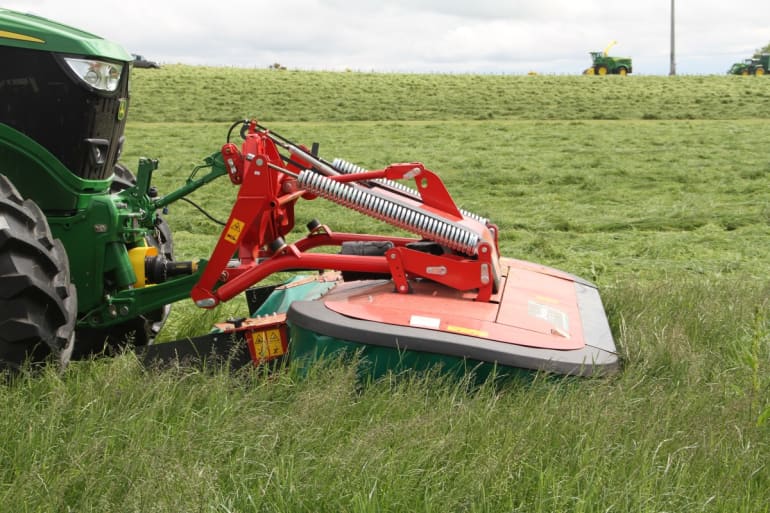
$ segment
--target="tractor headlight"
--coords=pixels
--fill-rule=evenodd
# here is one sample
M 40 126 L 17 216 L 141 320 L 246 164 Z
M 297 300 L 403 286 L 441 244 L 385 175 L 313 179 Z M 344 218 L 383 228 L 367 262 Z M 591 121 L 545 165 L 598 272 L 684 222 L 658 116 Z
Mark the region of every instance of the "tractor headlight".
M 91 87 L 103 91 L 111 92 L 116 90 L 119 83 L 123 65 L 115 63 L 95 60 L 75 58 L 64 58 L 65 61 L 76 75 Z

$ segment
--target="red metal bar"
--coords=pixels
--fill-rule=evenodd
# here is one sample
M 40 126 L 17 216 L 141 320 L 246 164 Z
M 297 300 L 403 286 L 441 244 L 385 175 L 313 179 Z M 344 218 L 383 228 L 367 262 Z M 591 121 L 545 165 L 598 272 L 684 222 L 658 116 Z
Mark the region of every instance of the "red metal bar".
M 380 171 L 370 171 L 358 173 L 344 174 L 329 176 L 328 178 L 335 181 L 344 183 L 378 179 L 386 177 L 386 173 L 384 169 Z
M 332 269 L 342 271 L 381 273 L 389 273 L 389 266 L 384 256 L 366 256 L 294 252 L 289 251 L 259 263 L 230 281 L 221 285 L 214 293 L 215 297 L 220 301 L 226 301 L 274 273 L 294 269 L 321 270 Z

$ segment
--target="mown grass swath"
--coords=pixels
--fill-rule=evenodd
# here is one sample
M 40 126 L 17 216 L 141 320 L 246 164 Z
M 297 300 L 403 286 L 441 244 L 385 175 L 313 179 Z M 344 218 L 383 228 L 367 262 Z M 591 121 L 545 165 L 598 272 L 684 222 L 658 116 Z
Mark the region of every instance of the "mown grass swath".
M 325 361 L 302 377 L 291 368 L 270 376 L 258 371 L 143 369 L 131 354 L 108 360 L 75 363 L 63 376 L 50 369 L 2 387 L 2 502 L 9 511 L 683 511 L 770 512 L 770 268 L 770 131 L 769 82 L 761 77 L 539 77 L 291 72 L 167 66 L 160 70 L 135 70 L 124 163 L 132 167 L 140 155 L 161 159 L 155 179 L 162 194 L 181 184 L 195 165 L 222 145 L 230 121 L 251 116 L 300 143 L 320 142 L 321 154 L 376 168 L 392 162 L 419 160 L 441 175 L 460 207 L 488 216 L 501 227 L 503 254 L 558 267 L 598 282 L 626 366 L 612 379 L 580 380 L 537 376 L 528 382 L 456 382 L 437 376 L 393 376 L 378 382 L 363 381 L 349 362 Z M 221 229 L 182 202 L 168 212 L 180 258 L 207 257 Z M 383 233 L 390 227 L 319 200 L 300 204 L 297 227 L 314 216 L 338 230 Z M 237 302 L 205 315 L 185 302 L 178 304 L 162 337 L 188 336 L 243 307 Z M 226 218 L 235 192 L 227 181 L 197 191 L 192 197 L 216 217 Z

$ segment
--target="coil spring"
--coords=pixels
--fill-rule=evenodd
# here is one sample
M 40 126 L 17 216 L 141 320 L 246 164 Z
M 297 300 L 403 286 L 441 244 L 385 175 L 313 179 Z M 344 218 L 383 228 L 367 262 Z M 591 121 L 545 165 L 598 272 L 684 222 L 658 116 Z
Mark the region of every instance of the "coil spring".
M 479 243 L 479 235 L 466 228 L 390 199 L 379 196 L 362 188 L 343 183 L 337 182 L 310 170 L 303 170 L 298 177 L 298 183 L 301 188 L 339 204 L 432 240 L 460 252 L 471 255 L 475 254 Z
M 417 200 L 421 199 L 420 193 L 416 190 L 401 183 L 393 180 L 383 178 L 373 180 L 377 183 L 397 190 Z M 332 163 L 332 167 L 344 174 L 362 173 L 368 171 L 360 166 L 349 162 L 340 158 L 336 158 Z M 463 209 L 459 209 L 461 214 L 465 217 L 476 221 L 485 226 L 487 225 L 489 220 L 477 214 L 467 211 Z

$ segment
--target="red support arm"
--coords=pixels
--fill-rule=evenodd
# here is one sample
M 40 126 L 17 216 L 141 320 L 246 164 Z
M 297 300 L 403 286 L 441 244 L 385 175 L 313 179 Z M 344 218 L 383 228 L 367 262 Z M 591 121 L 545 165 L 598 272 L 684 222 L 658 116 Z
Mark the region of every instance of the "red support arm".
M 450 253 L 438 255 L 410 249 L 407 245 L 419 239 L 333 232 L 322 224 L 294 244 L 284 244 L 283 239 L 294 227 L 294 204 L 300 197 L 311 199 L 315 197 L 297 187 L 296 173 L 311 168 L 311 162 L 320 162 L 308 153 L 306 160 L 292 152 L 291 158 L 281 157 L 273 135 L 251 122 L 241 149 L 230 143 L 223 146 L 222 153 L 231 181 L 240 187 L 236 200 L 225 227 L 200 279 L 190 294 L 198 306 L 209 308 L 229 299 L 276 272 L 300 269 L 345 271 L 384 274 L 391 274 L 397 291 L 405 293 L 409 291 L 408 279 L 418 277 L 432 280 L 462 291 L 478 289 L 478 300 L 489 301 L 496 285 L 497 262 L 496 241 L 486 228 L 477 223 L 478 230 L 482 230 L 477 255 L 473 257 Z M 422 201 L 417 205 L 451 222 L 468 225 L 439 177 L 419 163 L 392 164 L 383 170 L 345 175 L 335 175 L 328 177 L 339 182 L 352 182 L 382 178 L 394 180 L 414 179 Z M 338 246 L 351 241 L 390 241 L 394 246 L 382 256 L 371 256 L 313 253 L 307 251 L 324 246 Z M 230 266 L 235 255 L 238 265 Z

